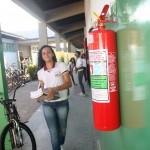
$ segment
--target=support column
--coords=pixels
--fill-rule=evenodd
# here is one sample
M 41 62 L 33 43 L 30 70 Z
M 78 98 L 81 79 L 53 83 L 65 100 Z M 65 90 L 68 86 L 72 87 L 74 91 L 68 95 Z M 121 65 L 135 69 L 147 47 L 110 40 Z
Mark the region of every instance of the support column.
M 39 47 L 44 46 L 42 45 L 47 45 L 48 44 L 47 33 L 47 28 L 46 23 L 40 22 L 38 23 L 39 33 Z
M 74 52 L 75 52 L 77 48 L 72 45 L 71 46 L 71 51 Z
M 55 37 L 56 49 L 56 53 L 57 61 L 59 62 L 63 61 L 63 59 L 61 55 L 63 54 L 61 54 L 60 41 L 60 35 L 57 33 L 55 33 Z
M 67 43 L 65 39 L 63 39 L 63 45 L 64 57 L 64 61 L 67 65 L 69 60 L 68 48 Z
M 56 47 L 56 51 L 60 52 L 60 35 L 57 33 L 55 33 L 55 39 Z
M 63 39 L 64 49 L 63 47 L 64 51 L 64 52 L 68 52 L 68 50 L 66 44 L 67 44 L 65 39 L 64 41 Z
M 71 44 L 72 43 L 68 42 L 68 52 L 71 52 Z

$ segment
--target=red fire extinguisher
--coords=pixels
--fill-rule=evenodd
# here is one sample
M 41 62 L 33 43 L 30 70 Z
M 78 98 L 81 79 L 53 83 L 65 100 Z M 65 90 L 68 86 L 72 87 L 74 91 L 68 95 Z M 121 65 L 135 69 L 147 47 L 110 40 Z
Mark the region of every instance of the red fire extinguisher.
M 94 121 L 94 125 L 97 130 L 108 131 L 114 130 L 118 128 L 119 128 L 120 124 L 119 101 L 118 84 L 117 63 L 116 44 L 116 34 L 115 32 L 111 30 L 105 29 L 104 23 L 109 22 L 115 22 L 112 20 L 105 20 L 105 17 L 107 12 L 109 8 L 109 5 L 105 5 L 100 16 L 98 16 L 97 27 L 92 29 L 89 33 L 88 47 L 89 51 L 90 71 L 91 82 L 92 98 L 93 111 Z

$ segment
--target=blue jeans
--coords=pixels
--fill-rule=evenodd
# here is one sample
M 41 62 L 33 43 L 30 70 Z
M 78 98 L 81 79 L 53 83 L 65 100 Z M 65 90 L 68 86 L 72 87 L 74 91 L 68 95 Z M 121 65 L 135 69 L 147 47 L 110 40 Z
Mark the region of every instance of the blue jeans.
M 60 150 L 60 145 L 64 144 L 66 132 L 67 123 L 67 119 L 69 110 L 69 104 L 68 99 L 63 101 L 57 102 L 43 102 L 43 110 L 46 122 L 50 132 L 51 137 L 51 141 L 53 150 Z
M 78 71 L 78 79 L 81 90 L 84 95 L 85 93 L 85 91 L 84 86 L 82 82 L 83 77 L 84 73 L 84 71 Z

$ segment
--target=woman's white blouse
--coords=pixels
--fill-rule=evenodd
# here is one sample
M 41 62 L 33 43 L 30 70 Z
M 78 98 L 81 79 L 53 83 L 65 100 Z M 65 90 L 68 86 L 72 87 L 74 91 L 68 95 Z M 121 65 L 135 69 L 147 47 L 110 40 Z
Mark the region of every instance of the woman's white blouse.
M 67 70 L 67 68 L 65 64 L 66 63 L 60 62 L 56 62 L 55 67 L 50 70 L 44 70 L 44 67 L 38 71 L 38 79 L 39 81 L 43 81 L 44 83 L 44 88 L 49 88 L 49 87 L 53 88 L 61 85 L 65 82 L 63 76 L 63 72 L 64 74 Z M 68 98 L 67 93 L 67 89 L 60 91 L 58 91 L 60 96 L 60 98 L 56 100 L 50 100 L 49 102 L 57 101 L 61 101 L 64 100 Z

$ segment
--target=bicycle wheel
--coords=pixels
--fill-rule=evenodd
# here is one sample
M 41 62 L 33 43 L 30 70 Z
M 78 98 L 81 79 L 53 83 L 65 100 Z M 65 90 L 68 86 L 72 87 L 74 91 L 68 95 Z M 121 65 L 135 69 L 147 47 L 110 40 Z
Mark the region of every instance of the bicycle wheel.
M 12 139 L 11 140 L 13 129 L 14 131 L 13 127 L 13 124 L 8 124 L 3 130 L 1 134 L 0 141 L 0 150 L 36 150 L 36 142 L 33 134 L 29 128 L 23 123 L 20 122 L 19 125 L 21 134 L 21 138 L 23 142 L 21 145 L 20 142 L 17 142 L 18 143 L 16 147 L 13 145 L 15 145 Z M 19 133 L 15 132 L 15 138 L 16 136 L 17 141 L 20 141 L 20 139 L 17 139 L 18 138 L 18 134 Z

